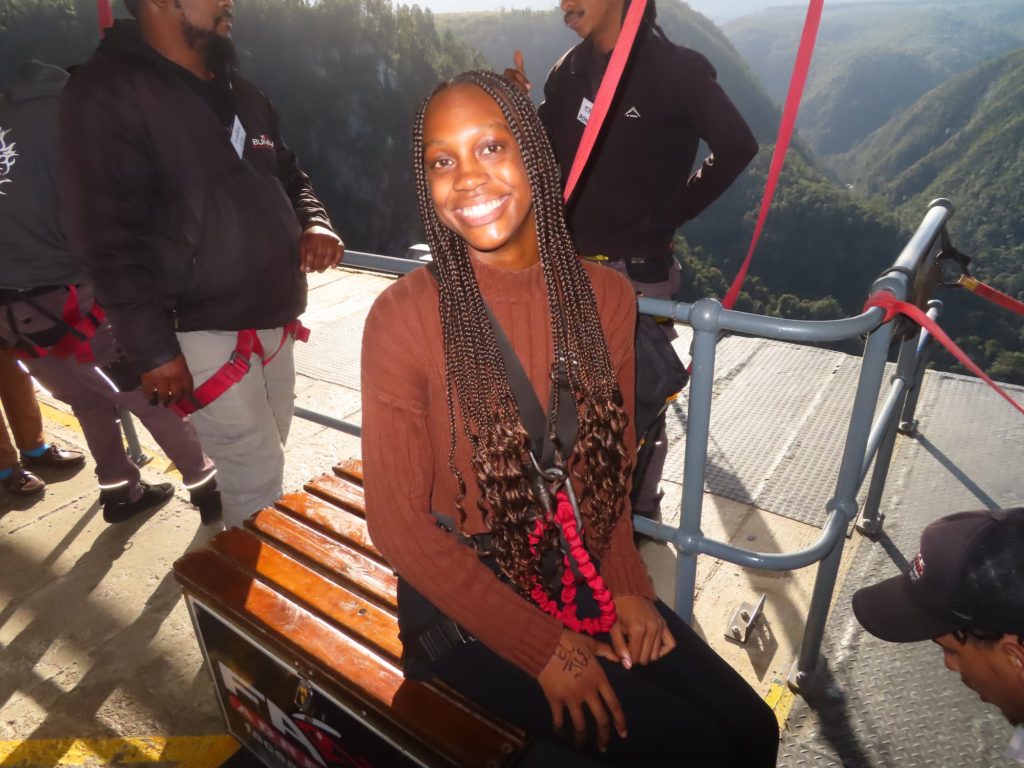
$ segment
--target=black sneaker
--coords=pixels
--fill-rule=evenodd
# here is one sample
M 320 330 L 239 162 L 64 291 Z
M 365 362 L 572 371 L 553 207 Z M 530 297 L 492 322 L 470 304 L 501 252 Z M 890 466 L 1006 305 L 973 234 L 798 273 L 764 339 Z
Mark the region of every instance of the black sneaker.
M 153 509 L 163 504 L 173 496 L 174 491 L 172 483 L 150 484 L 144 481 L 140 481 L 143 492 L 137 500 L 131 501 L 128 486 L 110 490 L 101 490 L 100 500 L 103 505 L 103 516 L 106 523 L 115 524 L 124 522 L 138 513 Z
M 202 526 L 211 525 L 222 521 L 222 505 L 221 496 L 214 478 L 211 478 L 200 486 L 190 491 L 190 502 L 199 510 Z

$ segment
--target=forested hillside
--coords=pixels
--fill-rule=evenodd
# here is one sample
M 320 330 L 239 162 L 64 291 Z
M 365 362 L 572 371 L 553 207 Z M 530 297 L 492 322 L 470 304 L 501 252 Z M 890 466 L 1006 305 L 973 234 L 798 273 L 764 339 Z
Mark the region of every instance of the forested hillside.
M 282 132 L 305 166 L 336 225 L 351 248 L 401 255 L 410 244 L 421 239 L 410 163 L 409 138 L 415 107 L 439 80 L 483 63 L 480 58 L 452 37 L 438 32 L 431 14 L 416 7 L 394 7 L 385 0 L 323 0 L 313 6 L 301 0 L 248 0 L 236 7 L 234 38 L 240 53 L 242 72 L 268 95 L 282 115 Z M 32 57 L 65 66 L 85 60 L 98 42 L 95 4 L 89 1 L 43 0 L 3 0 L 0 11 L 0 78 L 7 77 L 17 64 Z
M 1024 297 L 1024 117 L 1024 49 L 977 68 L 931 91 L 855 148 L 846 159 L 846 170 L 857 191 L 880 196 L 909 221 L 928 200 L 940 196 L 951 198 L 957 210 L 950 228 L 959 249 L 974 257 L 973 271 L 982 279 L 1011 295 Z M 972 296 L 954 296 L 949 326 L 996 376 L 1024 382 L 1024 325 L 1018 316 L 990 307 Z
M 988 60 L 1024 46 L 1024 3 L 1019 0 L 935 0 L 905 4 L 889 3 L 825 4 L 817 45 L 801 111 L 799 132 L 814 150 L 824 156 L 845 152 L 937 85 Z M 774 8 L 724 24 L 723 30 L 744 59 L 754 67 L 769 95 L 779 103 L 784 99 L 806 10 L 805 3 L 786 8 Z
M 515 47 L 523 48 L 538 99 L 547 69 L 575 41 L 556 12 L 477 14 L 438 19 L 416 7 L 394 7 L 386 0 L 250 0 L 236 7 L 235 37 L 244 73 L 269 95 L 281 112 L 283 133 L 298 154 L 350 249 L 398 254 L 421 239 L 410 166 L 409 137 L 414 107 L 440 79 L 474 66 L 508 66 Z M 871 279 L 896 256 L 931 189 L 955 198 L 959 189 L 949 189 L 948 178 L 975 179 L 959 193 L 978 202 L 979 215 L 972 215 L 963 204 L 953 231 L 968 251 L 970 230 L 993 237 L 992 213 L 1006 211 L 1004 226 L 1018 226 L 1011 213 L 1020 208 L 1020 168 L 1008 153 L 988 159 L 1004 134 L 969 119 L 963 123 L 963 144 L 951 144 L 940 165 L 945 166 L 977 145 L 976 160 L 949 176 L 923 174 L 929 145 L 942 145 L 939 137 L 921 135 L 919 159 L 896 139 L 878 139 L 903 154 L 905 169 L 922 187 L 887 191 L 864 164 L 862 186 L 888 195 L 901 218 L 825 177 L 798 142 L 785 172 L 740 308 L 792 317 L 823 319 L 858 312 Z M 764 61 L 743 62 L 716 26 L 677 0 L 660 0 L 658 17 L 670 38 L 704 52 L 716 66 L 720 80 L 746 117 L 764 146 L 760 156 L 724 196 L 681 232 L 676 248 L 687 272 L 685 299 L 722 294 L 744 254 L 754 225 L 779 113 L 750 71 L 764 72 Z M 95 6 L 91 0 L 0 0 L 0 85 L 16 64 L 33 57 L 63 65 L 81 62 L 97 44 Z M 991 321 L 997 337 L 975 324 L 961 331 L 970 347 L 997 375 L 1024 382 L 1024 342 L 1018 330 Z M 966 108 L 1003 103 L 1008 131 L 1024 107 L 1011 99 L 1011 83 L 1024 80 L 1007 69 L 1004 85 L 971 102 L 971 86 L 946 95 Z M 1011 230 L 978 260 L 1000 268 L 1008 281 L 1020 280 L 1019 228 Z M 1019 132 L 1003 142 L 1003 148 L 1022 146 Z M 995 193 L 1014 182 L 1012 194 Z

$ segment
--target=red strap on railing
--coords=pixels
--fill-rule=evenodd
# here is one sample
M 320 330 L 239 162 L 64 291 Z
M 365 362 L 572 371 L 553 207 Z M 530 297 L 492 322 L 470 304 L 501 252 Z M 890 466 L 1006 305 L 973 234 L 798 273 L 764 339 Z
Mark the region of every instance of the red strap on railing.
M 647 0 L 633 0 L 627 12 L 605 73 L 603 77 L 573 162 L 564 190 L 563 199 L 568 202 L 586 165 L 608 111 L 627 62 L 647 4 Z
M 765 223 L 795 126 L 820 23 L 824 0 L 811 0 L 809 5 L 784 107 L 756 225 L 745 259 L 722 303 L 727 310 L 735 305 Z
M 888 322 L 897 314 L 905 314 L 925 329 L 951 353 L 965 367 L 985 382 L 1018 411 L 1024 415 L 1024 407 L 1001 388 L 974 363 L 924 311 L 912 304 L 897 300 L 889 291 L 878 291 L 870 296 L 865 305 L 865 309 L 878 306 L 886 311 L 884 322 Z
M 1024 316 L 1024 303 L 968 275 L 964 275 L 958 280 L 958 285 L 979 296 L 999 306 Z

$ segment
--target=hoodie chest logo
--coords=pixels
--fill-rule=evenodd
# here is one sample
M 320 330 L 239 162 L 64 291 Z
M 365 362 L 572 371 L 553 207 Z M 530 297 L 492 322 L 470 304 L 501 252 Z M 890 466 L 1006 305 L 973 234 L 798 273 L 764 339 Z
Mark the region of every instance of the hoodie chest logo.
M 635 106 L 631 106 L 625 113 L 625 118 L 636 119 L 640 119 L 641 115 Z
M 274 141 L 265 134 L 261 134 L 257 137 L 251 137 L 251 144 L 254 149 L 268 149 L 273 150 L 275 147 Z
M 14 179 L 6 178 L 11 172 L 18 156 L 16 149 L 16 143 L 12 141 L 8 143 L 7 138 L 11 130 L 0 127 L 0 195 L 6 195 L 2 187 L 7 184 L 12 183 Z

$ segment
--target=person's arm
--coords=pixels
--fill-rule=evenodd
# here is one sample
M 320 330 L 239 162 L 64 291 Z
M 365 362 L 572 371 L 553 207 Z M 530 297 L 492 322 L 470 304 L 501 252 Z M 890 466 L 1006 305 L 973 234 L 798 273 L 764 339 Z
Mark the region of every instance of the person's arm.
M 609 321 L 605 329 L 611 359 L 630 421 L 626 431 L 625 447 L 631 459 L 635 461 L 636 451 L 635 429 L 633 424 L 635 396 L 635 345 L 636 299 L 631 285 L 616 273 L 612 281 L 611 275 L 605 276 L 609 283 L 607 300 L 614 310 L 609 313 Z M 601 563 L 602 575 L 615 598 L 626 596 L 638 596 L 653 600 L 655 595 L 646 567 L 634 543 L 631 510 L 628 498 L 629 493 L 627 484 L 626 507 L 611 535 L 608 549 Z
M 681 97 L 693 128 L 711 151 L 698 170 L 689 177 L 682 200 L 681 214 L 685 220 L 693 219 L 719 197 L 742 172 L 758 152 L 758 144 L 747 123 L 716 80 L 715 70 L 707 59 L 694 51 L 682 50 L 680 69 L 686 72 L 686 88 Z
M 134 103 L 116 98 L 111 90 L 76 88 L 73 80 L 60 99 L 60 133 L 61 196 L 73 252 L 81 255 L 98 300 L 105 309 L 118 342 L 136 373 L 142 374 L 176 362 L 181 356 L 171 318 L 161 301 L 150 263 L 150 214 L 157 187 L 156 174 L 144 122 Z
M 388 562 L 422 595 L 493 651 L 534 677 L 551 661 L 563 629 L 557 620 L 546 615 L 504 583 L 478 559 L 473 550 L 437 526 L 430 509 L 434 449 L 439 440 L 447 441 L 447 429 L 441 436 L 429 433 L 428 410 L 446 405 L 428 402 L 428 379 L 444 369 L 438 361 L 427 359 L 413 306 L 396 299 L 394 291 L 388 291 L 375 302 L 365 325 L 362 350 L 362 444 L 366 516 L 371 538 Z M 455 510 L 439 510 L 449 515 Z
M 273 118 L 274 142 L 278 168 L 278 176 L 291 202 L 303 231 L 299 245 L 300 267 L 303 272 L 316 271 L 320 272 L 339 263 L 344 256 L 344 243 L 334 230 L 326 210 L 316 195 L 308 175 L 300 168 L 296 155 L 284 141 L 279 128 L 279 116 L 268 99 L 267 106 Z

